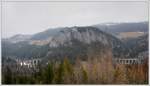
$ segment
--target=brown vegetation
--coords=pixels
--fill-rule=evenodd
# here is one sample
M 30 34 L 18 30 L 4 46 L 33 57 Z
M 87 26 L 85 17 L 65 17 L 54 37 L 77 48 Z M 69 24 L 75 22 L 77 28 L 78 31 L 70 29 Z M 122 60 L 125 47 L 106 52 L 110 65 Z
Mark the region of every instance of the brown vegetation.
M 143 64 L 126 65 L 122 64 L 116 64 L 112 63 L 112 57 L 111 53 L 108 53 L 107 56 L 103 56 L 102 58 L 91 57 L 90 56 L 88 60 L 84 61 L 83 61 L 78 58 L 76 59 L 75 63 L 71 64 L 67 58 L 65 58 L 63 62 L 57 63 L 49 63 L 46 68 L 43 68 L 41 72 L 40 70 L 39 73 L 29 76 L 19 76 L 16 74 L 15 76 L 11 77 L 13 74 L 9 72 L 12 75 L 7 76 L 9 74 L 4 73 L 3 76 L 2 81 L 3 79 L 3 84 L 8 84 L 7 82 L 9 81 L 9 84 L 144 84 L 148 84 L 148 62 L 146 62 Z M 17 81 L 12 81 L 15 80 Z

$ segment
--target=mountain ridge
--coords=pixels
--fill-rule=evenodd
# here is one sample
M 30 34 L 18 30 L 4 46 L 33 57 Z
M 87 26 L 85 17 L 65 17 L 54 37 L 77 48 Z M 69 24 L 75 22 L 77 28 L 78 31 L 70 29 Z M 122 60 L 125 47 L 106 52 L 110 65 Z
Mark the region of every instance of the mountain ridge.
M 99 54 L 103 55 L 107 54 L 107 51 L 109 51 L 113 53 L 113 56 L 111 57 L 118 58 L 129 58 L 130 56 L 128 56 L 130 52 L 130 46 L 129 48 L 128 44 L 122 43 L 125 41 L 122 41 L 112 34 L 109 33 L 104 31 L 97 27 L 91 26 L 85 26 L 83 27 L 75 26 L 73 27 L 68 27 L 53 29 L 49 29 L 39 33 L 37 33 L 29 37 L 28 39 L 19 41 L 12 43 L 8 41 L 4 41 L 2 40 L 3 57 L 11 56 L 15 56 L 18 58 L 43 58 L 56 59 L 58 60 L 63 58 L 66 56 L 72 59 L 72 60 L 79 56 L 83 57 L 87 59 L 88 55 L 88 54 L 92 52 L 93 55 Z M 19 36 L 15 38 L 17 38 L 21 35 L 17 35 Z M 134 57 L 132 54 L 131 56 Z

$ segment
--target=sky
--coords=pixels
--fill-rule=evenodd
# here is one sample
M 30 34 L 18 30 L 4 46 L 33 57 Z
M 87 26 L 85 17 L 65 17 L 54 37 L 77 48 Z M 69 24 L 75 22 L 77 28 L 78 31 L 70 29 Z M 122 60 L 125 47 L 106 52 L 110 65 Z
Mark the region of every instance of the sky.
M 62 27 L 81 26 L 91 25 L 110 22 L 135 22 L 148 21 L 148 4 L 145 2 L 4 2 L 2 6 L 2 37 L 5 38 L 10 37 L 16 34 L 34 34 L 51 28 L 53 29 L 57 27 Z

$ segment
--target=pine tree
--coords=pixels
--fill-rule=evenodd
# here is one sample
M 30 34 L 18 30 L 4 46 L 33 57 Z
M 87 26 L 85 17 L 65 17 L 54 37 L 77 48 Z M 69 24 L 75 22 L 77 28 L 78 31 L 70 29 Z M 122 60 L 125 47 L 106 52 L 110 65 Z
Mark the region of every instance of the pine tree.
M 65 58 L 63 62 L 64 74 L 64 79 L 65 81 L 63 82 L 68 83 L 72 83 L 73 81 L 73 67 L 67 58 Z
M 60 84 L 64 83 L 63 82 L 63 71 L 64 71 L 63 67 L 63 63 L 60 63 L 55 75 L 55 83 Z
M 64 68 L 64 72 L 67 74 L 71 75 L 73 73 L 73 69 L 72 66 L 67 58 L 65 58 L 63 64 Z
M 87 83 L 88 81 L 88 75 L 86 70 L 82 67 L 81 69 L 82 75 L 82 79 L 83 83 Z
M 54 72 L 53 65 L 49 63 L 46 69 L 45 69 L 43 77 L 44 77 L 44 83 L 49 84 L 51 84 L 53 82 L 54 76 Z
M 73 78 L 73 68 L 68 59 L 66 58 L 62 61 L 64 62 L 61 62 L 58 68 L 55 78 L 56 83 L 60 84 L 65 83 L 71 83 Z
M 8 67 L 6 67 L 6 72 L 4 74 L 4 84 L 11 84 L 12 82 L 12 72 L 10 68 Z

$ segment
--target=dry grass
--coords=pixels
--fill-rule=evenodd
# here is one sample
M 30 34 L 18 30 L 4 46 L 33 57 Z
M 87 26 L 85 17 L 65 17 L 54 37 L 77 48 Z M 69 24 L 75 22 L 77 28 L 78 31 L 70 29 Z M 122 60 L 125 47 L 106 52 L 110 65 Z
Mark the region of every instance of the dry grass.
M 129 38 L 134 38 L 144 35 L 144 32 L 123 32 L 118 35 L 122 36 L 120 37 L 124 39 Z

